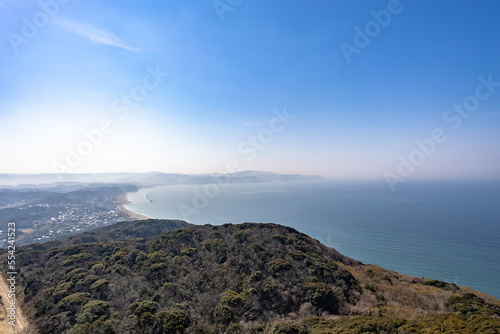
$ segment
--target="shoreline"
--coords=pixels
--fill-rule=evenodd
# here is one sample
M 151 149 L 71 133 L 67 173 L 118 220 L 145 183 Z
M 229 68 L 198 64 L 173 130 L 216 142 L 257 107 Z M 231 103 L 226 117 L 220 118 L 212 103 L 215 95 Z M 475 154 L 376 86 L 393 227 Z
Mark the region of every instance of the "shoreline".
M 131 211 L 127 206 L 127 204 L 131 204 L 131 203 L 128 198 L 128 193 L 124 193 L 126 194 L 119 196 L 117 200 L 118 202 L 119 210 L 130 218 L 136 220 L 142 220 L 153 219 L 155 218 L 151 217 Z

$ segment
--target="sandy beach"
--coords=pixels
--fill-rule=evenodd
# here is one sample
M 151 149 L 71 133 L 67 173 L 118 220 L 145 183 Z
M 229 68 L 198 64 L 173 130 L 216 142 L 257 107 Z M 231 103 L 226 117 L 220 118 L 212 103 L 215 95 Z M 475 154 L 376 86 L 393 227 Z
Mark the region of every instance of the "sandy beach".
M 152 217 L 136 213 L 128 209 L 126 205 L 131 203 L 128 199 L 128 193 L 126 193 L 118 198 L 118 203 L 120 211 L 127 215 L 130 218 L 136 220 L 141 220 L 152 219 Z

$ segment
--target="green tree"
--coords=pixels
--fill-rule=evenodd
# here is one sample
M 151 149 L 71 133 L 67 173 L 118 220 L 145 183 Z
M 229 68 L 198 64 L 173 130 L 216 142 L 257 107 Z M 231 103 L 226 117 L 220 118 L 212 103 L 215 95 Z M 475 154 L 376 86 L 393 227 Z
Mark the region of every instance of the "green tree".
M 110 314 L 110 304 L 107 302 L 99 300 L 92 300 L 85 304 L 82 308 L 79 314 L 76 319 L 78 323 L 92 323 L 97 320 L 105 320 L 109 318 Z

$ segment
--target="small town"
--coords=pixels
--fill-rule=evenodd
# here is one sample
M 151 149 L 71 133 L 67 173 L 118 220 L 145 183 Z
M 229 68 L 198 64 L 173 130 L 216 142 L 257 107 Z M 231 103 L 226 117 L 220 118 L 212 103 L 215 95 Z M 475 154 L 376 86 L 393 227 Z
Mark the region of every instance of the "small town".
M 20 213 L 15 221 L 17 225 L 17 238 L 16 243 L 18 246 L 31 243 L 40 243 L 76 233 L 127 220 L 129 217 L 115 197 L 110 198 L 106 196 L 104 200 L 98 201 L 94 199 L 88 200 L 84 198 L 77 200 L 70 200 L 66 199 L 54 201 L 51 197 L 44 198 L 34 203 L 27 203 L 21 205 L 15 208 Z M 7 234 L 5 229 L 0 230 L 0 248 L 6 247 L 7 243 Z M 9 219 L 4 214 L 1 218 L 3 220 Z

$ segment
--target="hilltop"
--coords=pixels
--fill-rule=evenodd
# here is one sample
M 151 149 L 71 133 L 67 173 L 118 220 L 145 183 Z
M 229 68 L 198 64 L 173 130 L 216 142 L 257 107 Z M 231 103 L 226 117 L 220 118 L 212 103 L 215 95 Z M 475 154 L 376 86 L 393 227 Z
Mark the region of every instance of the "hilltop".
M 32 327 L 41 333 L 318 333 L 487 333 L 500 333 L 500 302 L 492 297 L 448 283 L 403 275 L 372 265 L 365 265 L 347 257 L 294 229 L 281 225 L 248 223 L 237 225 L 210 226 L 194 226 L 179 221 L 151 220 L 116 224 L 83 235 L 49 243 L 24 246 L 17 251 L 19 274 L 19 299 Z M 146 233 L 148 224 L 155 226 Z

